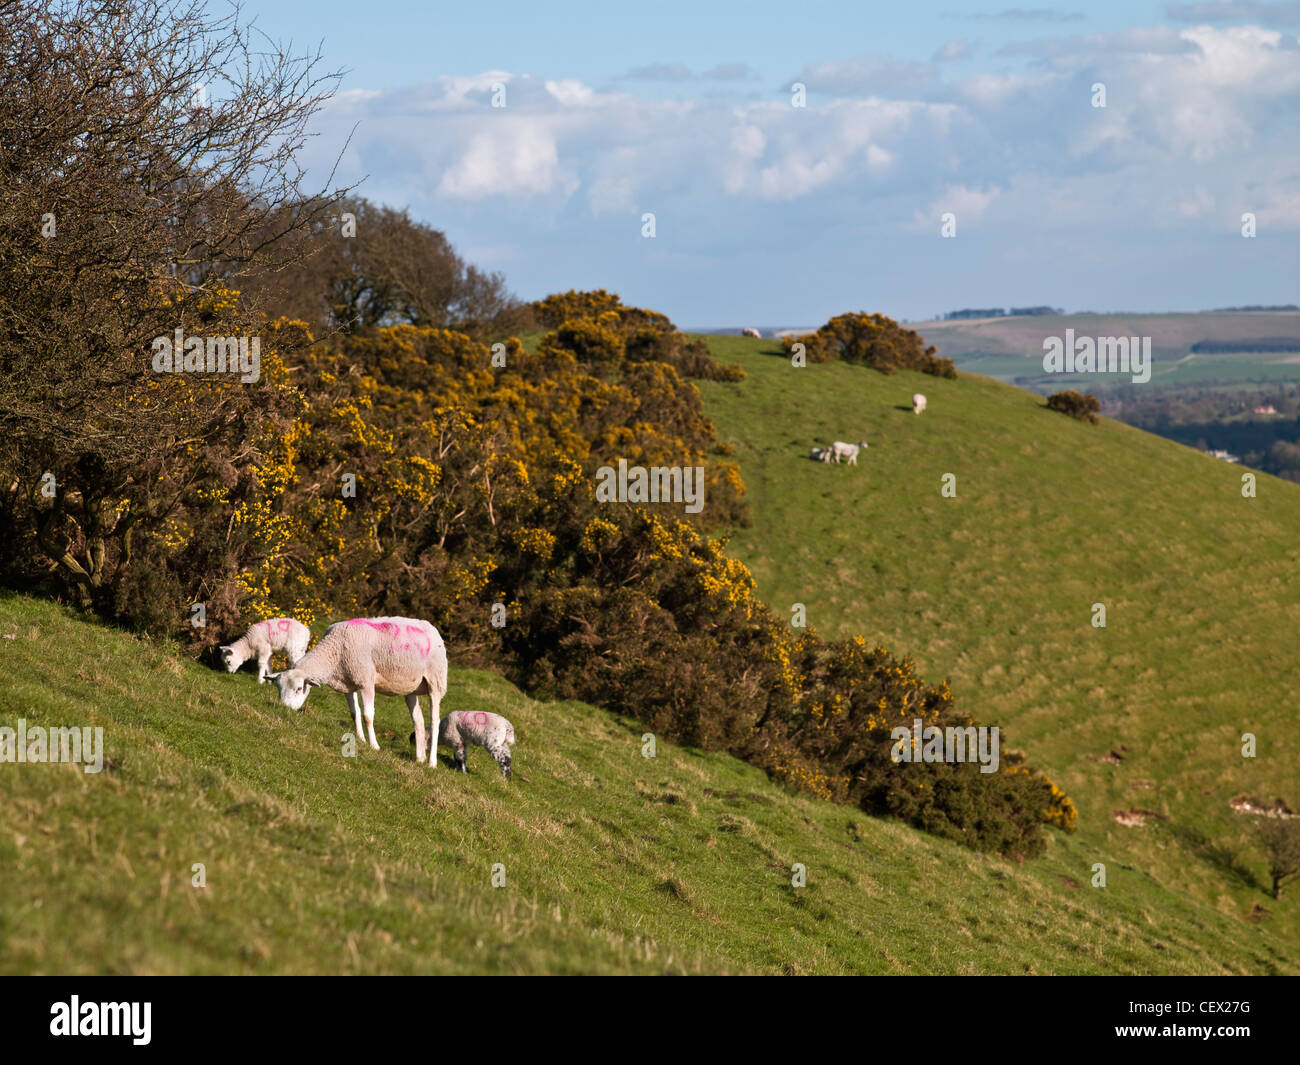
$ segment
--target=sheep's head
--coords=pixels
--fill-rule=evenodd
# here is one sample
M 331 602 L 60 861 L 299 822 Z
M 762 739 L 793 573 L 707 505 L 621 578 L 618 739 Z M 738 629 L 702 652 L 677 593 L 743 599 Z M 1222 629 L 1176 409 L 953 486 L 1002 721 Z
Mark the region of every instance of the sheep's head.
M 224 645 L 219 648 L 220 659 L 226 671 L 230 673 L 236 672 L 245 660 L 235 649 L 232 645 Z
M 309 690 L 314 684 L 302 671 L 291 669 L 271 676 L 278 686 L 280 702 L 288 708 L 301 711 L 305 703 Z

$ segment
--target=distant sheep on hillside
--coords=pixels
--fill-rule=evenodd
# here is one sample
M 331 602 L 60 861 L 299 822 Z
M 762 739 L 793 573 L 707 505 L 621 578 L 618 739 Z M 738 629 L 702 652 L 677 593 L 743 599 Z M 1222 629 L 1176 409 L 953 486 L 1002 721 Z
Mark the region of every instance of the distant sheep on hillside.
M 356 618 L 331 625 L 317 645 L 291 669 L 275 675 L 281 704 L 300 711 L 312 685 L 327 685 L 346 695 L 355 720 L 357 739 L 367 739 L 372 749 L 379 749 L 373 728 L 375 693 L 404 696 L 415 727 L 418 763 L 426 760 L 425 727 L 417 696 L 430 696 L 430 741 L 427 748 L 430 763 L 436 765 L 434 754 L 439 727 L 439 705 L 447 690 L 448 668 L 445 647 L 437 630 L 427 621 L 401 617 Z M 362 734 L 363 710 L 368 738 Z
M 759 330 L 751 327 L 743 328 L 742 335 L 746 337 L 761 339 L 761 334 Z
M 922 394 L 913 394 L 912 403 L 914 413 L 918 415 L 926 410 L 926 397 Z
M 856 444 L 835 441 L 831 446 L 832 459 L 838 464 L 843 457 L 852 465 L 856 465 L 860 450 L 868 448 L 867 441 L 860 441 Z
M 255 656 L 258 662 L 258 679 L 261 684 L 271 678 L 270 661 L 273 654 L 279 652 L 285 653 L 291 669 L 306 653 L 310 640 L 310 632 L 305 625 L 292 618 L 276 618 L 252 624 L 240 638 L 219 648 L 219 655 L 227 672 L 235 672 L 246 662 Z
M 828 464 L 831 460 L 831 449 L 826 447 L 812 447 L 810 456 L 812 460 Z

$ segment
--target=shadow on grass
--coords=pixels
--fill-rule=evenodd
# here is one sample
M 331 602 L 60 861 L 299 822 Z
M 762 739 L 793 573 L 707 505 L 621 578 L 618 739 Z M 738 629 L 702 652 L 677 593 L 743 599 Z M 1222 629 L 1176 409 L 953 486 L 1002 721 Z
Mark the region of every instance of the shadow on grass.
M 1198 829 L 1175 824 L 1168 825 L 1168 830 L 1173 837 L 1200 859 L 1252 889 L 1265 890 L 1267 885 L 1261 884 L 1252 870 L 1243 863 L 1237 849 L 1217 842 Z

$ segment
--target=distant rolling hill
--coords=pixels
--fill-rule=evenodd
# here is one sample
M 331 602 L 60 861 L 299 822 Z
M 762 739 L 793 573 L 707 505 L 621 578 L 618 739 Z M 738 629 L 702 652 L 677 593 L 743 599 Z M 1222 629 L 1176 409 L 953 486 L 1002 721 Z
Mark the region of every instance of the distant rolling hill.
M 1097 374 L 1074 378 L 1042 374 L 1043 338 L 1063 335 L 1068 327 L 1078 336 L 1150 336 L 1155 366 L 1149 388 L 1211 383 L 1238 384 L 1250 381 L 1300 381 L 1300 353 L 1250 350 L 1250 340 L 1260 341 L 1262 347 L 1275 346 L 1279 339 L 1300 344 L 1300 311 L 1274 312 L 1216 312 L 1153 314 L 1082 314 L 994 318 L 974 320 L 909 323 L 944 355 L 963 368 L 1046 393 L 1072 387 L 1095 391 L 1131 381 L 1127 376 Z M 1241 346 L 1245 351 L 1194 353 L 1193 346 L 1200 344 Z

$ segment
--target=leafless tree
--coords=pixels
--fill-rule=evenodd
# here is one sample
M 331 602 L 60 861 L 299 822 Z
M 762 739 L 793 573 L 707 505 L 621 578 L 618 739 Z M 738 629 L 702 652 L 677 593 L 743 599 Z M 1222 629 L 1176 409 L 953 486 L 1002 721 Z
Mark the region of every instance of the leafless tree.
M 22 527 L 0 553 L 27 537 L 87 604 L 132 554 L 132 539 L 157 528 L 195 478 L 200 464 L 175 461 L 183 454 L 208 448 L 207 468 L 222 464 L 229 477 L 255 459 L 256 427 L 286 408 L 271 372 L 254 386 L 225 375 L 157 375 L 151 363 L 152 340 L 175 335 L 247 335 L 258 311 L 230 295 L 251 274 L 287 268 L 310 251 L 309 235 L 348 190 L 305 192 L 298 162 L 311 118 L 331 94 L 339 74 L 319 74 L 320 55 L 294 56 L 244 21 L 238 7 L 214 16 L 200 0 L 0 0 L 0 511 Z

